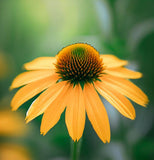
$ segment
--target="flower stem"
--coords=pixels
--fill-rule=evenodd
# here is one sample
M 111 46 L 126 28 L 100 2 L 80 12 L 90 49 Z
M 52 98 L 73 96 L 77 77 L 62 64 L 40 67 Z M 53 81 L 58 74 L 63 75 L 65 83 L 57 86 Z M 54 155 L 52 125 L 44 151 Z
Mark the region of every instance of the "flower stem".
M 73 149 L 72 160 L 77 160 L 78 159 L 77 154 L 77 143 L 79 142 L 73 142 Z
M 81 139 L 79 142 L 75 141 L 76 142 L 73 141 L 72 145 L 71 149 L 72 147 L 72 159 L 70 160 L 78 160 L 79 158 L 80 149 L 81 143 Z

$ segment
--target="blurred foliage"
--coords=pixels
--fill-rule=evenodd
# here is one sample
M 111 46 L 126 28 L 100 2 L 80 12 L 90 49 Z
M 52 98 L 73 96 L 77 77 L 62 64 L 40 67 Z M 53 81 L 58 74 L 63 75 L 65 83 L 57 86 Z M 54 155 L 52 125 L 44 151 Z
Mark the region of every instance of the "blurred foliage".
M 87 119 L 81 147 L 81 159 L 86 160 L 114 160 L 153 159 L 154 153 L 154 130 L 153 123 L 154 103 L 153 99 L 154 93 L 154 87 L 153 83 L 154 79 L 153 65 L 154 53 L 154 12 L 153 8 L 154 4 L 154 0 L 64 0 L 0 0 L 0 77 L 0 102 L 1 112 L 8 106 L 15 91 L 9 92 L 9 87 L 14 77 L 18 74 L 22 72 L 22 65 L 26 62 L 30 61 L 39 56 L 55 56 L 64 46 L 74 43 L 81 42 L 88 43 L 95 47 L 100 53 L 104 54 L 108 53 L 113 54 L 121 58 L 130 60 L 129 68 L 141 71 L 144 76 L 141 80 L 136 80 L 135 83 L 143 89 L 149 97 L 150 101 L 148 108 L 142 108 L 135 104 L 137 116 L 134 122 L 123 117 L 116 111 L 105 101 L 111 125 L 111 129 L 112 135 L 110 144 L 103 144 L 98 138 Z M 0 144 L 6 143 L 12 143 L 24 147 L 30 154 L 32 159 L 36 160 L 51 159 L 69 159 L 71 148 L 70 139 L 64 121 L 64 113 L 59 123 L 45 136 L 40 135 L 39 128 L 41 121 L 41 115 L 26 126 L 30 129 L 29 133 L 21 137 L 15 137 L 3 135 L 0 136 Z M 22 105 L 18 112 L 24 117 L 27 109 L 35 98 L 34 98 Z M 24 120 L 19 120 L 23 122 Z

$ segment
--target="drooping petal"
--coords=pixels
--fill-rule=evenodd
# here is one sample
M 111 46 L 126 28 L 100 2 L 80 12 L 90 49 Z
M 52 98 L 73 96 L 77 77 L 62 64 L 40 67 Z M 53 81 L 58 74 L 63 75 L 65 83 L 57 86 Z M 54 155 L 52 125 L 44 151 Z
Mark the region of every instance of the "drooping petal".
M 87 114 L 90 121 L 94 129 L 99 137 L 104 143 L 109 142 L 110 142 L 110 127 L 108 118 L 107 113 L 104 106 L 99 97 L 92 84 L 85 84 L 84 89 L 84 94 L 86 109 Z
M 126 68 L 118 67 L 120 68 L 111 68 L 104 70 L 104 74 L 105 73 L 115 76 L 123 78 L 133 79 L 137 79 L 142 77 L 142 74 L 139 72 L 133 71 Z
M 27 112 L 26 117 L 26 121 L 27 123 L 44 112 L 48 107 L 61 93 L 62 91 L 63 93 L 63 88 L 65 87 L 66 83 L 67 82 L 59 82 L 54 84 L 40 95 L 31 105 L 28 111 Z
M 135 118 L 135 110 L 134 108 L 128 99 L 124 96 L 115 90 L 111 87 L 102 82 L 95 82 L 95 86 L 98 92 L 107 100 L 123 115 L 128 118 L 133 119 Z
M 59 77 L 55 74 L 53 74 L 53 75 L 43 79 L 33 82 L 29 84 L 28 84 L 20 89 L 19 90 L 15 95 L 12 100 L 11 103 L 12 110 L 16 110 L 24 103 L 28 100 L 30 99 L 42 91 L 49 87 L 54 83 L 56 83 L 56 82 L 58 78 Z
M 85 124 L 85 105 L 84 101 L 83 92 L 80 85 L 77 85 L 73 88 L 72 86 L 72 90 L 70 95 L 69 102 L 66 109 L 65 118 L 66 123 L 69 134 L 74 141 L 78 141 L 81 137 L 82 136 Z
M 71 88 L 69 84 L 66 84 L 66 85 L 63 89 L 60 94 L 49 106 L 45 111 L 45 112 L 42 119 L 41 128 L 40 127 L 41 134 L 45 135 L 59 120 L 61 115 L 65 108 L 67 103 L 70 99 L 69 100 L 70 96 L 69 95 L 71 91 L 72 87 Z
M 129 63 L 125 60 L 122 60 L 113 55 L 100 55 L 100 56 L 102 59 L 105 67 L 107 68 L 111 68 L 120 67 L 128 64 Z
M 40 71 L 41 70 L 37 71 L 31 71 L 22 73 L 15 78 L 11 85 L 10 89 L 17 88 L 24 85 L 38 80 L 51 76 L 54 72 L 50 70 L 44 70 Z
M 54 64 L 56 63 L 56 58 L 54 57 L 40 57 L 38 58 L 37 58 L 32 61 L 25 64 L 24 63 L 24 68 L 27 70 L 34 70 L 49 69 L 54 69 L 55 68 Z
M 111 87 L 120 93 L 126 96 L 138 104 L 140 104 L 142 106 L 146 106 L 146 105 L 148 102 L 148 98 L 144 92 L 139 88 L 131 82 L 128 80 L 121 78 L 109 75 L 103 75 L 103 77 L 101 79 L 103 83 Z

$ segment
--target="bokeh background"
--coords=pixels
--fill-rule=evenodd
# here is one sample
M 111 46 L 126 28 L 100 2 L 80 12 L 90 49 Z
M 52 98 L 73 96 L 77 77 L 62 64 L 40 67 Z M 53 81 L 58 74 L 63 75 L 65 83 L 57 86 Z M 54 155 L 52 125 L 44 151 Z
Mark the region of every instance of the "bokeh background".
M 152 160 L 154 156 L 154 98 L 154 64 L 154 0 L 0 0 L 0 160 L 67 160 L 70 158 L 71 146 L 71 141 L 64 122 L 64 113 L 58 124 L 44 136 L 40 135 L 39 128 L 41 121 L 41 116 L 26 125 L 24 120 L 27 109 L 34 99 L 34 98 L 22 105 L 17 112 L 12 112 L 10 106 L 11 99 L 17 90 L 9 92 L 9 87 L 14 77 L 23 71 L 23 64 L 37 57 L 44 56 L 54 56 L 64 47 L 73 43 L 82 42 L 90 44 L 96 48 L 102 54 L 113 54 L 123 59 L 128 59 L 130 62 L 128 67 L 134 70 L 137 70 L 143 73 L 143 78 L 139 80 L 133 80 L 148 96 L 150 100 L 148 107 L 144 108 L 134 103 L 136 111 L 137 118 L 133 121 L 124 117 L 113 108 L 109 103 L 102 99 L 105 104 L 108 113 L 111 126 L 111 142 L 108 144 L 103 144 L 94 131 L 87 118 L 81 146 L 80 160 Z

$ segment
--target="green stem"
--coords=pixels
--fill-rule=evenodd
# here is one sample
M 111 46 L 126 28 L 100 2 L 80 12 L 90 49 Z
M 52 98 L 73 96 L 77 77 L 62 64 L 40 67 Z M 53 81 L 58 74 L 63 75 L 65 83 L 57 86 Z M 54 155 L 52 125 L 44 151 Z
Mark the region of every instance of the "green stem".
M 76 142 L 73 141 L 72 145 L 71 149 L 72 147 L 72 156 L 71 160 L 78 160 L 79 158 L 80 149 L 81 143 L 81 139 L 79 142 L 75 141 Z
M 78 158 L 78 154 L 77 151 L 78 153 L 77 148 L 78 150 L 77 146 L 77 142 L 73 142 L 73 151 L 72 160 L 77 160 Z

